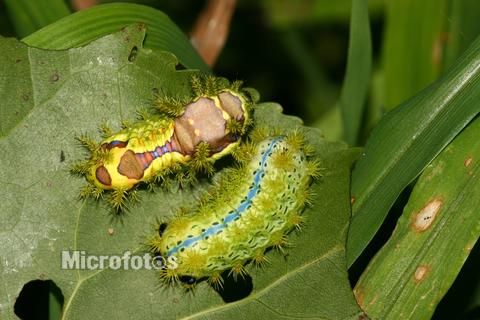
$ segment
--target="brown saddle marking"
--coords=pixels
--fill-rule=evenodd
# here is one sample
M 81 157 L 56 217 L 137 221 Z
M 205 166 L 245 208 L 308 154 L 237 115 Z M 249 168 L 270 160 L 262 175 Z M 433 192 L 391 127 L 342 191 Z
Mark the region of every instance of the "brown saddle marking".
M 118 166 L 117 169 L 119 173 L 131 179 L 139 180 L 144 176 L 144 171 L 140 163 L 138 162 L 134 152 L 131 150 L 127 150 L 122 157 Z
M 111 177 L 107 169 L 102 165 L 103 166 L 98 167 L 95 174 L 98 181 L 104 185 L 109 186 L 110 186 L 112 181 L 111 178 Z

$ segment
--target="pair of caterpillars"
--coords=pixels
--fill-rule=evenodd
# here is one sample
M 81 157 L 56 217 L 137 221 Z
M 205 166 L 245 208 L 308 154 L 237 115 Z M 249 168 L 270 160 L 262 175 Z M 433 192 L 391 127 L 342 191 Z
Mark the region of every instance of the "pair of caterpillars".
M 166 184 L 171 177 L 184 184 L 192 181 L 200 171 L 209 174 L 213 173 L 213 165 L 214 161 L 231 152 L 239 143 L 251 122 L 251 110 L 254 103 L 238 82 L 230 83 L 224 79 L 208 75 L 194 75 L 191 80 L 193 96 L 188 99 L 175 99 L 164 95 L 156 97 L 154 104 L 160 115 L 145 116 L 140 120 L 125 127 L 117 133 L 113 133 L 108 130 L 103 142 L 97 143 L 88 138 L 80 137 L 80 142 L 87 147 L 90 152 L 88 159 L 76 163 L 73 168 L 73 172 L 85 175 L 88 183 L 82 191 L 82 196 L 91 196 L 98 198 L 107 190 L 110 194 L 108 200 L 117 211 L 122 210 L 130 196 L 135 196 L 134 188 L 141 183 L 153 184 L 157 183 Z
M 312 149 L 304 140 L 304 136 L 297 131 L 289 133 L 264 131 L 257 129 L 245 138 L 246 133 L 251 121 L 253 102 L 238 83 L 230 84 L 221 79 L 210 76 L 193 76 L 192 81 L 193 97 L 187 101 L 161 96 L 156 99 L 155 105 L 162 115 L 146 117 L 114 134 L 109 133 L 101 143 L 95 143 L 88 139 L 80 139 L 90 150 L 89 158 L 77 164 L 74 171 L 85 175 L 89 183 L 82 193 L 99 198 L 104 191 L 110 192 L 110 201 L 116 210 L 122 210 L 128 195 L 141 183 L 165 183 L 173 173 L 177 181 L 185 179 L 190 182 L 198 172 L 212 173 L 214 161 L 230 153 L 237 161 L 236 167 L 225 169 L 194 207 L 184 210 L 168 221 L 157 226 L 155 235 L 148 240 L 148 247 L 153 254 L 161 256 L 163 261 L 176 261 L 170 269 L 168 264 L 161 271 L 161 278 L 167 283 L 185 282 L 190 285 L 205 279 L 218 289 L 223 283 L 222 274 L 229 269 L 235 278 L 246 274 L 245 265 L 252 260 L 257 266 L 269 262 L 264 253 L 271 247 L 281 249 L 288 245 L 287 234 L 294 228 L 300 229 L 304 221 L 302 211 L 311 199 L 310 183 L 318 176 L 318 162 L 311 159 Z

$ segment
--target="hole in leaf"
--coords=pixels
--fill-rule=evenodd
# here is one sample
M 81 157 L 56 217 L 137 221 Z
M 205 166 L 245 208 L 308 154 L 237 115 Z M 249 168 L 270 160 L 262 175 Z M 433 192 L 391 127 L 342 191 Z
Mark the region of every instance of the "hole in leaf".
M 252 278 L 248 274 L 243 277 L 237 276 L 236 282 L 231 273 L 229 276 L 229 271 L 227 271 L 222 274 L 222 278 L 224 279 L 223 288 L 215 289 L 226 303 L 237 301 L 242 299 L 246 297 L 251 293 L 253 289 L 253 285 Z
M 24 285 L 14 305 L 14 312 L 20 319 L 25 320 L 36 319 L 34 320 L 50 319 L 59 319 L 61 314 L 61 310 L 64 302 L 64 298 L 62 293 L 58 286 L 51 280 L 33 280 Z
M 179 63 L 175 66 L 175 69 L 176 71 L 185 70 L 187 69 L 185 66 Z
M 138 53 L 138 49 L 135 45 L 131 50 L 130 55 L 129 53 L 128 60 L 129 62 L 133 62 L 136 58 Z

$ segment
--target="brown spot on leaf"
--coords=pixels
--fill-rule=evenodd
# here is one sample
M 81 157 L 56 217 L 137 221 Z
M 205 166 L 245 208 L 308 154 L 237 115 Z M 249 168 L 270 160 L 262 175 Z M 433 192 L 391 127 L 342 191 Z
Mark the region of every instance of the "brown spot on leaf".
M 465 167 L 469 167 L 473 161 L 473 159 L 474 158 L 470 157 L 466 159 L 465 158 L 464 165 Z
M 429 272 L 431 268 L 427 265 L 419 265 L 415 271 L 414 276 L 414 280 L 417 282 L 419 282 L 423 281 Z
M 435 66 L 439 66 L 442 63 L 444 54 L 444 50 L 449 38 L 449 33 L 445 32 L 441 32 L 434 41 L 432 49 L 432 61 Z
M 114 233 L 114 229 L 112 228 L 108 228 L 107 232 L 108 232 L 109 235 L 113 235 Z
M 362 307 L 364 303 L 364 293 L 363 288 L 359 287 L 356 287 L 353 291 L 354 295 L 358 305 Z
M 429 201 L 427 205 L 422 208 L 418 213 L 413 216 L 413 221 L 412 226 L 417 232 L 422 232 L 429 228 L 435 219 L 443 204 L 442 200 L 438 199 L 434 199 Z
M 475 244 L 475 240 L 473 243 L 467 243 L 467 244 L 464 248 L 464 250 L 468 253 L 470 253 L 473 248 Z
M 352 196 L 350 200 L 350 201 L 353 206 L 354 202 L 355 204 L 356 198 Z
M 50 77 L 50 82 L 53 83 L 58 81 L 59 80 L 59 76 L 57 72 L 53 73 Z
M 359 315 L 358 320 L 368 320 L 369 318 L 365 313 L 361 313 L 363 314 Z

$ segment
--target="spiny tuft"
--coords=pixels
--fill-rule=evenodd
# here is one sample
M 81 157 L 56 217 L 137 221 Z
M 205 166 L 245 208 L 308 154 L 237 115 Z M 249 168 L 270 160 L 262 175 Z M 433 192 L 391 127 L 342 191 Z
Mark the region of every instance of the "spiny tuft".
M 153 103 L 154 108 L 160 112 L 174 118 L 181 116 L 184 113 L 186 105 L 190 102 L 191 98 L 182 98 L 160 95 L 156 97 Z
M 223 285 L 224 281 L 223 278 L 220 273 L 216 272 L 212 274 L 208 279 L 209 284 L 213 286 L 215 288 L 213 289 L 219 290 L 223 289 Z
M 244 133 L 245 127 L 244 123 L 233 118 L 232 118 L 228 120 L 226 124 L 226 131 L 231 134 L 234 135 L 243 135 Z
M 113 130 L 109 125 L 107 121 L 104 121 L 100 124 L 99 129 L 100 133 L 103 138 L 107 138 L 112 135 L 113 135 Z
M 80 197 L 81 199 L 85 199 L 89 197 L 91 197 L 97 200 L 101 197 L 104 191 L 104 190 L 95 186 L 91 184 L 87 184 L 82 187 L 80 193 Z
M 115 212 L 119 213 L 127 210 L 128 204 L 132 201 L 137 199 L 137 197 L 136 192 L 130 192 L 126 190 L 120 189 L 114 189 L 110 194 L 107 200 L 110 205 L 111 205 Z
M 83 175 L 87 174 L 90 170 L 91 166 L 91 162 L 87 160 L 81 160 L 73 163 L 70 168 L 70 172 L 73 174 L 79 175 Z
M 95 152 L 99 147 L 99 144 L 96 142 L 90 137 L 85 134 L 83 134 L 81 135 L 76 137 L 76 139 L 80 144 L 81 146 L 85 148 L 89 151 L 91 152 Z
M 191 81 L 191 85 L 193 92 L 196 97 L 205 96 L 214 96 L 218 95 L 221 91 L 226 89 L 229 85 L 228 80 L 208 74 L 197 74 L 192 76 Z
M 250 141 L 246 141 L 237 147 L 232 153 L 232 155 L 237 161 L 242 162 L 249 162 L 254 156 L 257 151 L 257 147 L 256 144 Z
M 278 152 L 275 152 L 272 156 L 272 162 L 275 167 L 282 170 L 291 172 L 295 166 L 295 163 L 293 157 L 293 152 L 290 150 L 282 150 Z
M 177 273 L 174 269 L 168 268 L 164 268 L 166 269 L 161 270 L 160 275 L 161 280 L 168 286 L 173 286 L 179 282 L 179 277 Z
M 256 268 L 263 268 L 270 264 L 270 260 L 267 257 L 262 249 L 261 251 L 257 252 L 255 256 L 253 258 L 253 262 Z
M 212 160 L 208 157 L 210 157 L 210 148 L 209 144 L 205 142 L 200 142 L 197 146 L 192 157 L 190 164 L 191 169 L 193 174 L 199 172 L 204 173 L 211 177 L 214 171 Z
M 239 92 L 242 89 L 243 85 L 243 81 L 239 80 L 235 80 L 229 85 L 229 89 L 235 92 Z
M 306 169 L 307 171 L 307 175 L 311 177 L 311 178 L 315 180 L 320 178 L 322 176 L 321 173 L 322 169 L 320 160 L 316 159 L 312 159 L 314 160 L 309 160 L 307 163 Z
M 295 152 L 302 150 L 304 150 L 306 144 L 305 143 L 305 137 L 303 133 L 302 134 L 298 128 L 287 134 L 286 139 L 287 142 L 292 148 Z
M 134 122 L 130 120 L 124 119 L 121 122 L 121 128 L 123 129 L 127 129 L 132 126 Z
M 243 262 L 236 262 L 232 267 L 229 273 L 229 277 L 231 275 L 233 275 L 234 280 L 237 281 L 239 275 L 242 279 L 246 279 L 245 278 L 248 274 L 244 265 L 243 266 Z

